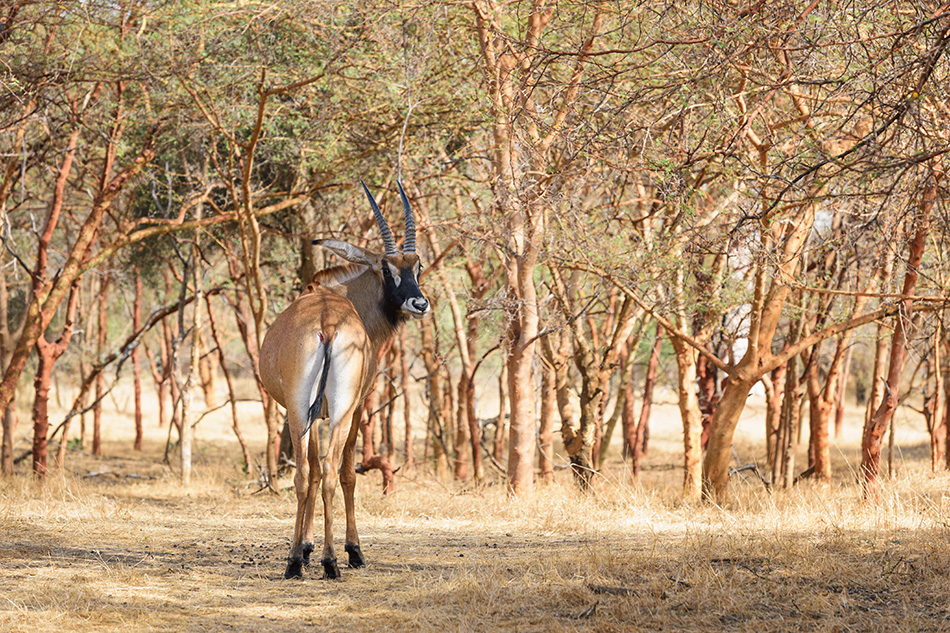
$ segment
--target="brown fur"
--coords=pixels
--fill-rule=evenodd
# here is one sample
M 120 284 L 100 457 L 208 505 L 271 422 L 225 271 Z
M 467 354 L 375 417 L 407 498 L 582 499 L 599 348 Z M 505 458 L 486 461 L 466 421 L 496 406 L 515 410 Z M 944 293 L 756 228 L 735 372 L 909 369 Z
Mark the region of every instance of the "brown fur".
M 361 404 L 372 387 L 378 351 L 393 337 L 396 325 L 383 311 L 383 303 L 391 311 L 393 298 L 384 303 L 383 268 L 391 264 L 399 273 L 408 268 L 417 276 L 419 258 L 414 254 L 400 255 L 387 261 L 380 255 L 341 242 L 330 242 L 325 245 L 353 262 L 318 272 L 298 299 L 276 318 L 266 335 L 261 348 L 260 367 L 261 378 L 268 393 L 287 408 L 297 470 L 295 477 L 298 506 L 293 540 L 285 577 L 300 577 L 313 548 L 313 517 L 318 489 L 322 481 L 325 532 L 322 564 L 327 577 L 334 578 L 339 575 L 333 544 L 332 521 L 332 499 L 339 479 L 343 489 L 346 515 L 346 549 L 352 567 L 364 564 L 355 522 L 353 495 L 355 484 L 354 453 Z M 313 375 L 317 367 L 332 379 L 327 384 L 328 394 L 335 387 L 334 407 L 328 407 L 330 394 L 324 402 L 324 415 L 331 411 L 330 436 L 325 455 L 321 456 L 319 433 L 312 430 L 305 438 L 306 429 L 310 428 L 309 400 L 319 379 Z M 423 307 L 413 313 L 421 317 L 428 309 L 426 300 L 419 294 Z M 400 313 L 394 320 L 398 321 L 409 316 Z
M 313 275 L 311 283 L 306 287 L 303 294 L 313 292 L 318 288 L 325 288 L 350 300 L 360 317 L 371 342 L 375 354 L 393 338 L 396 329 L 378 310 L 379 303 L 382 298 L 382 276 L 365 265 L 349 263 L 319 271 Z M 417 267 L 420 260 L 416 253 L 389 258 L 389 262 L 398 269 Z

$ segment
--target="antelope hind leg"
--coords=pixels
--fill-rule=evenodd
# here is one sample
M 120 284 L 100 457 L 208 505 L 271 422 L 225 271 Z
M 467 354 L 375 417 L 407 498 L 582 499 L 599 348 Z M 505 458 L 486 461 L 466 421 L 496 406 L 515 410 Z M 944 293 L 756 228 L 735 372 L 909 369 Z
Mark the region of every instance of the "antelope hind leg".
M 286 569 L 284 575 L 286 579 L 303 577 L 303 568 L 313 548 L 312 542 L 306 542 L 307 522 L 306 512 L 308 499 L 311 495 L 311 478 L 308 445 L 298 436 L 303 428 L 296 416 L 289 412 L 289 417 L 296 467 L 294 481 L 297 500 L 297 508 L 294 532 Z
M 367 564 L 361 549 L 355 519 L 354 491 L 356 482 L 355 463 L 355 445 L 357 436 L 360 411 L 358 410 L 354 415 L 343 452 L 340 470 L 340 480 L 344 495 L 346 522 L 346 530 L 345 551 L 348 555 L 348 565 L 352 568 L 362 568 Z

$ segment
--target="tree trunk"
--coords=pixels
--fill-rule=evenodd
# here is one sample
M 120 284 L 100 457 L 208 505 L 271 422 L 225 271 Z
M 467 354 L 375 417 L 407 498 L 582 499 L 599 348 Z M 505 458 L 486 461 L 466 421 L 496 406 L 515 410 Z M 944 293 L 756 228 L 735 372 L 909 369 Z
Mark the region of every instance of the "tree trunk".
M 457 386 L 457 409 L 455 415 L 455 436 L 454 440 L 455 462 L 455 478 L 465 480 L 469 475 L 469 453 L 470 453 L 475 480 L 481 479 L 480 432 L 475 415 L 475 398 L 473 380 L 473 373 L 475 369 L 475 342 L 478 336 L 478 317 L 469 313 L 465 318 L 453 288 L 440 269 L 436 269 L 435 277 L 441 283 L 452 317 L 453 329 L 461 363 L 461 371 Z M 480 265 L 474 264 L 469 260 L 466 265 L 473 282 L 472 299 L 479 299 L 486 291 L 478 282 L 484 278 L 480 271 Z M 427 234 L 431 250 L 438 258 L 442 252 L 431 234 Z
M 32 459 L 32 470 L 35 476 L 43 478 L 47 475 L 47 447 L 49 427 L 48 410 L 48 401 L 53 360 L 49 352 L 38 353 L 36 373 L 34 379 L 33 432 Z
M 886 335 L 888 329 L 881 323 L 877 323 L 877 335 L 875 341 L 875 352 L 872 373 L 872 381 L 870 393 L 866 406 L 864 426 L 868 426 L 875 412 L 881 403 L 885 378 L 885 359 L 888 339 Z M 885 259 L 881 287 L 886 288 L 890 282 L 893 271 L 894 258 L 888 254 L 884 254 Z
M 45 478 L 47 471 L 47 448 L 49 427 L 48 404 L 51 377 L 54 364 L 60 358 L 67 348 L 73 332 L 79 294 L 79 286 L 77 282 L 71 286 L 63 331 L 58 339 L 52 343 L 47 341 L 44 334 L 37 339 L 35 347 L 37 354 L 37 370 L 34 378 L 33 435 L 32 469 L 35 476 Z M 62 441 L 66 442 L 64 434 Z
M 12 476 L 14 472 L 13 445 L 13 439 L 18 421 L 18 416 L 14 400 L 5 410 L 2 417 L 3 430 L 2 445 L 2 474 L 8 476 Z
M 276 401 L 272 398 L 268 396 L 264 401 L 265 424 L 267 431 L 265 447 L 265 451 L 267 470 L 269 481 L 273 482 L 276 478 L 280 469 L 279 461 L 280 445 L 280 416 L 278 410 Z
M 243 464 L 243 470 L 245 474 L 250 474 L 251 462 L 251 455 L 246 441 L 240 427 L 240 419 L 237 407 L 237 398 L 231 374 L 226 361 L 223 341 L 218 330 L 210 295 L 206 294 L 205 299 L 208 318 L 209 328 L 216 347 L 220 366 L 227 386 L 232 417 L 232 427 L 242 452 Z
M 468 425 L 468 434 L 472 456 L 473 474 L 476 481 L 480 481 L 483 477 L 483 470 L 481 450 L 481 427 L 478 421 L 476 409 L 476 395 L 474 381 L 472 375 L 463 372 L 463 377 L 465 381 L 465 397 L 466 407 L 465 414 Z
M 603 442 L 600 448 L 598 459 L 598 470 L 602 470 L 612 436 L 618 421 L 622 421 L 627 409 L 627 398 L 633 399 L 633 390 L 632 385 L 636 352 L 639 346 L 644 325 L 647 320 L 641 319 L 639 325 L 635 331 L 631 332 L 621 349 L 618 360 L 621 369 L 618 382 L 618 392 L 613 411 L 607 424 Z M 623 434 L 621 454 L 625 460 L 627 453 L 627 435 L 626 426 L 621 422 Z
M 638 477 L 640 473 L 640 464 L 643 457 L 646 453 L 648 430 L 655 386 L 657 379 L 658 368 L 662 337 L 660 328 L 658 324 L 654 345 L 651 352 L 646 371 L 640 414 L 634 432 L 631 448 L 631 456 L 633 476 Z
M 772 369 L 771 347 L 790 288 L 784 280 L 794 278 L 797 272 L 802 248 L 812 229 L 818 204 L 813 199 L 821 192 L 821 185 L 816 185 L 811 192 L 812 198 L 802 206 L 795 217 L 789 218 L 789 223 L 773 222 L 764 235 L 764 246 L 774 248 L 779 257 L 777 269 L 767 269 L 765 263 L 760 263 L 756 269 L 753 299 L 751 309 L 748 347 L 742 358 L 735 366 L 725 385 L 711 424 L 709 443 L 703 465 L 703 495 L 722 504 L 728 499 L 729 469 L 734 433 L 750 391 L 763 374 Z
M 481 450 L 481 427 L 478 421 L 476 407 L 476 394 L 474 380 L 474 364 L 470 363 L 468 367 L 463 367 L 461 380 L 464 380 L 466 406 L 464 413 L 465 420 L 468 426 L 468 435 L 472 457 L 473 476 L 477 482 L 483 478 L 483 468 Z M 478 319 L 469 314 L 466 342 L 468 349 L 468 359 L 473 362 L 476 349 L 476 344 L 478 333 Z
M 554 369 L 546 365 L 541 366 L 541 404 L 539 438 L 539 470 L 541 481 L 545 483 L 551 483 L 554 477 L 553 464 L 553 435 L 554 423 L 557 411 L 556 377 Z
M 196 423 L 192 418 L 198 418 L 194 414 L 195 393 L 199 386 L 200 379 L 199 370 L 200 347 L 198 341 L 200 334 L 200 316 L 201 304 L 196 301 L 193 315 L 192 326 L 192 338 L 191 353 L 187 367 L 187 372 L 179 383 L 183 384 L 181 391 L 181 420 L 179 450 L 182 486 L 190 486 L 193 464 L 194 427 Z
M 403 394 L 404 440 L 404 447 L 405 461 L 402 467 L 408 472 L 414 469 L 414 458 L 410 395 L 409 390 L 409 364 L 406 352 L 406 339 L 405 328 L 401 328 L 399 334 L 400 388 Z
M 894 477 L 894 453 L 896 437 L 896 427 L 894 415 L 892 415 L 889 422 L 887 436 L 888 441 L 887 462 L 887 475 L 890 480 Z
M 934 342 L 932 368 L 933 382 L 934 386 L 931 394 L 925 398 L 924 408 L 927 425 L 930 435 L 932 472 L 936 472 L 944 467 L 947 436 L 947 430 L 943 423 L 944 419 L 942 413 L 944 379 L 942 373 L 940 349 L 943 343 L 942 338 L 942 323 L 938 315 Z
M 107 300 L 112 278 L 111 274 L 107 274 L 101 278 L 98 296 L 97 309 L 98 318 L 97 335 L 97 357 L 101 358 L 105 353 L 108 337 L 108 309 Z M 102 400 L 105 393 L 104 375 L 101 371 L 96 377 L 96 390 L 95 394 L 96 402 L 93 409 L 93 434 L 92 451 L 93 455 L 100 456 L 102 452 L 101 443 Z
M 436 326 L 434 322 L 422 326 L 422 356 L 426 369 L 426 394 L 428 398 L 427 442 L 428 456 L 434 463 L 436 477 L 440 480 L 444 480 L 448 473 L 448 448 L 445 441 L 444 423 L 442 415 L 446 408 L 444 402 L 445 394 L 442 384 L 441 366 L 436 356 L 435 337 L 432 330 Z
M 810 447 L 810 475 L 825 482 L 831 479 L 831 468 L 829 440 L 831 415 L 836 409 L 844 388 L 843 382 L 847 374 L 846 366 L 850 351 L 849 342 L 853 331 L 847 330 L 836 341 L 833 356 L 822 386 L 819 374 L 819 368 L 823 344 L 819 343 L 812 348 L 812 356 L 806 370 L 806 377 L 809 401 Z M 868 295 L 856 296 L 848 319 L 853 319 L 862 311 L 868 299 Z M 869 293 L 873 288 L 874 282 L 873 278 L 867 289 Z
M 726 383 L 711 426 L 709 446 L 704 463 L 703 493 L 706 498 L 714 499 L 721 503 L 726 499 L 729 485 L 729 463 L 731 459 L 732 440 L 736 426 L 743 410 L 750 391 L 757 380 L 747 376 L 731 377 Z
M 697 500 L 701 498 L 702 491 L 701 462 L 701 446 L 702 420 L 696 388 L 697 351 L 693 347 L 674 337 L 672 342 L 676 355 L 678 380 L 677 384 L 678 402 L 683 428 L 684 454 L 684 473 L 683 492 L 688 500 Z
M 133 375 L 135 439 L 134 438 L 133 450 L 142 451 L 143 433 L 142 391 L 139 344 L 136 344 L 132 351 L 131 356 Z M 132 269 L 135 277 L 135 296 L 133 308 L 133 327 L 136 332 L 141 328 L 143 283 L 140 272 L 136 269 Z
M 592 455 L 595 437 L 595 421 L 597 417 L 600 394 L 596 377 L 591 375 L 590 368 L 587 364 L 579 360 L 577 348 L 575 346 L 575 366 L 578 368 L 581 378 L 579 428 L 577 432 L 578 442 L 573 443 L 572 449 L 568 451 L 574 477 L 581 490 L 586 491 L 590 489 L 590 483 L 595 471 Z
M 767 460 L 769 471 L 773 473 L 772 481 L 776 481 L 775 469 L 778 453 L 782 406 L 785 383 L 785 376 L 787 363 L 783 363 L 776 368 L 767 376 L 762 378 L 766 388 L 766 414 L 765 423 Z
M 471 449 L 470 426 L 468 417 L 469 399 L 468 401 L 469 392 L 468 387 L 469 381 L 463 368 L 457 386 L 457 395 L 456 428 L 454 446 L 454 475 L 456 480 L 466 480 L 469 476 L 469 456 Z
M 199 385 L 202 391 L 206 409 L 210 410 L 218 407 L 217 388 L 217 377 L 218 369 L 216 359 L 216 355 L 211 353 L 204 335 L 199 335 L 199 358 L 198 367 Z
M 861 469 L 864 500 L 874 500 L 879 496 L 878 482 L 881 442 L 881 438 L 896 409 L 900 378 L 904 366 L 906 351 L 907 327 L 910 323 L 913 300 L 905 298 L 901 302 L 892 339 L 887 378 L 886 393 L 880 405 L 864 431 L 862 445 L 862 462 Z M 929 231 L 930 218 L 937 196 L 938 186 L 943 174 L 939 171 L 932 174 L 917 210 L 914 235 L 909 247 L 908 262 L 901 294 L 906 297 L 913 295 L 916 288 L 919 268 Z
M 492 453 L 496 462 L 502 463 L 504 459 L 505 439 L 507 435 L 507 428 L 509 417 L 507 412 L 509 388 L 508 377 L 508 363 L 503 361 L 498 381 L 498 399 L 499 405 L 495 431 L 493 438 L 493 446 Z
M 796 454 L 798 448 L 802 392 L 800 386 L 800 379 L 798 371 L 798 356 L 788 360 L 782 405 L 779 451 L 777 455 L 777 471 L 773 470 L 773 482 L 781 481 L 784 488 L 789 489 L 793 486 Z
M 576 317 L 579 306 L 575 305 L 576 285 L 573 279 L 566 278 L 557 267 L 551 266 L 550 271 L 552 279 L 551 288 L 571 333 L 574 365 L 580 377 L 580 412 L 579 427 L 574 437 L 566 446 L 576 481 L 582 490 L 588 490 L 592 476 L 597 472 L 594 456 L 599 456 L 599 429 L 603 419 L 604 402 L 609 386 L 609 379 L 616 361 L 633 325 L 632 301 L 626 297 L 619 311 L 604 321 L 605 343 L 600 344 L 595 324 L 590 323 L 586 330 L 581 319 Z M 615 297 L 609 305 L 616 306 Z
M 196 392 L 201 386 L 202 329 L 201 324 L 202 297 L 203 293 L 201 282 L 202 278 L 201 266 L 202 256 L 200 250 L 200 230 L 196 228 L 191 247 L 191 271 L 195 297 L 192 315 L 191 330 L 191 354 L 182 394 L 181 415 L 180 450 L 182 483 L 186 488 L 191 482 L 194 435 L 197 416 L 193 423 L 192 419 Z M 201 220 L 203 205 L 199 204 L 196 208 L 196 219 Z M 183 297 L 187 287 L 187 273 L 183 276 L 182 287 Z M 276 470 L 270 470 L 271 477 L 276 476 Z M 178 318 L 183 319 L 181 306 Z M 184 320 L 179 320 L 180 326 Z
M 829 437 L 829 424 L 833 403 L 826 400 L 820 386 L 818 374 L 819 359 L 815 358 L 809 363 L 807 373 L 807 386 L 809 402 L 809 466 L 813 477 L 825 481 L 830 480 L 831 476 Z M 815 346 L 811 353 L 817 356 L 820 352 L 820 346 Z
M 558 330 L 547 333 L 542 339 L 542 351 L 547 368 L 553 373 L 554 393 L 558 414 L 560 418 L 560 434 L 566 452 L 570 455 L 578 452 L 581 439 L 574 424 L 573 413 L 573 405 L 571 397 L 569 367 L 567 357 L 569 346 L 569 340 L 564 330 Z
M 950 469 L 950 371 L 943 371 L 944 381 L 944 392 L 945 396 L 941 419 L 946 439 L 943 451 L 945 458 L 944 468 Z M 950 352 L 950 345 L 948 345 L 944 352 Z
M 839 377 L 836 389 L 834 426 L 835 438 L 840 439 L 843 433 L 845 409 L 845 398 L 847 389 L 847 385 L 850 375 L 853 356 L 853 347 L 848 347 L 842 370 Z
M 85 397 L 81 403 L 82 409 L 80 415 L 79 446 L 84 449 L 86 447 L 87 411 Z M 80 369 L 80 374 L 83 378 L 84 382 L 91 371 L 86 371 L 84 364 L 80 361 L 79 365 Z M 62 450 L 64 457 L 65 449 Z M 67 431 L 69 429 L 63 429 Z
M 595 454 L 597 471 L 603 471 L 604 467 L 612 439 L 623 408 L 623 401 L 625 394 L 625 390 L 620 387 L 616 396 L 614 406 L 609 417 L 603 422 L 603 435 L 596 444 L 597 448 Z
M 362 459 L 360 465 L 361 472 L 376 469 L 380 470 L 383 478 L 382 491 L 384 495 L 392 494 L 394 487 L 394 477 L 395 471 L 386 455 L 376 453 L 373 442 L 375 422 L 374 412 L 377 407 L 376 389 L 374 388 L 364 401 L 359 419 L 360 430 L 362 437 Z
M 228 302 L 235 317 L 235 324 L 254 372 L 254 376 L 263 407 L 266 431 L 265 456 L 268 482 L 274 481 L 279 471 L 280 437 L 281 422 L 276 403 L 265 390 L 259 376 L 259 352 L 264 333 L 263 319 L 266 312 L 267 300 L 265 289 L 261 280 L 259 263 L 254 263 L 259 256 L 259 228 L 251 213 L 251 221 L 248 227 L 241 226 L 242 231 L 251 229 L 251 235 L 242 235 L 242 240 L 250 236 L 253 248 L 248 251 L 246 243 L 243 261 L 233 257 L 228 258 L 229 272 L 233 278 L 244 277 L 253 277 L 244 285 L 235 286 L 234 292 L 223 295 Z M 250 323 L 254 323 L 254 332 L 249 327 Z
M 0 475 L 12 476 L 14 472 L 13 441 L 18 421 L 18 416 L 14 397 L 9 406 L 2 413 L 2 444 L 0 444 Z M 9 362 L 12 355 L 12 336 L 8 328 L 8 313 L 7 309 L 8 301 L 6 281 L 0 266 L 0 369 L 4 368 Z
M 0 257 L 0 375 L 5 372 L 11 362 L 17 340 L 22 332 L 25 321 L 21 318 L 18 326 L 11 332 L 10 325 L 8 281 L 5 272 L 7 262 L 5 257 Z M 18 421 L 15 392 L 11 395 L 10 404 L 0 412 L 2 423 L 2 440 L 0 440 L 0 476 L 12 476 L 14 472 L 14 459 L 13 455 L 14 437 Z M 15 168 L 16 157 L 10 157 L 8 165 L 7 177 L 0 184 L 0 214 L 6 216 L 6 201 L 14 183 L 13 175 Z M 22 146 L 27 127 L 26 120 L 17 130 L 14 140 L 14 146 Z M 8 16 L 7 32 L 9 33 L 14 13 L 18 10 L 15 4 Z M 31 99 L 24 107 L 24 113 L 35 107 L 35 100 Z
M 394 438 L 394 417 L 395 405 L 398 395 L 394 376 L 389 375 L 385 376 L 386 394 L 386 403 L 384 407 L 385 412 L 382 433 L 382 438 L 381 442 L 385 444 L 385 450 L 380 446 L 380 452 L 384 454 L 391 463 L 395 453 Z M 398 349 L 390 340 L 386 366 L 388 369 L 387 373 L 391 372 L 397 363 Z
M 527 342 L 536 337 L 537 329 L 536 325 L 519 328 L 519 335 L 513 340 L 508 361 L 508 380 L 510 399 L 509 442 L 508 459 L 508 481 L 511 493 L 520 497 L 531 497 L 534 487 L 533 477 L 537 422 L 536 408 L 536 397 L 533 372 L 533 365 L 535 350 L 535 341 Z M 525 320 L 534 320 L 533 316 Z
M 940 452 L 944 457 L 944 462 L 938 467 L 944 469 L 950 469 L 950 365 L 944 365 L 941 369 L 940 373 L 943 383 L 941 390 L 944 396 L 943 401 L 943 406 L 940 407 L 939 416 L 936 423 L 943 427 L 942 435 L 944 439 L 943 445 Z M 947 336 L 947 331 L 945 327 L 940 327 L 944 337 L 936 342 L 944 347 L 942 358 L 946 359 L 950 354 L 950 337 Z
M 637 438 L 637 426 L 635 417 L 634 378 L 632 372 L 629 380 L 623 383 L 622 388 L 624 389 L 621 413 L 621 426 L 623 438 L 623 446 L 622 455 L 625 460 L 630 459 L 632 466 L 635 453 L 638 447 Z M 634 472 L 633 477 L 639 476 L 639 472 Z M 632 350 L 630 355 L 633 356 Z
M 14 472 L 13 439 L 18 421 L 17 411 L 14 397 L 9 405 L 2 413 L 2 443 L 0 443 L 0 474 L 7 476 L 12 476 Z M 4 270 L 4 266 L 0 265 L 0 371 L 5 370 L 12 356 L 15 336 L 9 329 L 9 314 L 8 310 L 9 300 L 7 281 Z
M 181 423 L 180 408 L 181 400 L 180 383 L 177 376 L 178 350 L 178 341 L 183 334 L 180 328 L 176 328 L 174 332 L 174 339 L 168 342 L 169 353 L 168 358 L 169 368 L 168 377 L 170 404 L 170 426 L 177 430 L 180 438 L 181 432 Z
M 718 389 L 717 368 L 703 355 L 697 353 L 696 371 L 699 391 L 698 404 L 702 417 L 702 428 L 700 440 L 701 450 L 705 450 L 708 443 L 710 424 L 719 398 Z
M 172 423 L 175 413 L 174 398 L 171 399 L 171 350 L 169 346 L 174 336 L 169 320 L 165 319 L 162 323 L 160 344 L 159 349 L 161 368 L 160 378 L 157 384 L 157 388 L 159 403 L 159 418 L 158 423 L 160 428 L 164 428 Z
M 444 445 L 447 451 L 446 456 L 447 460 L 451 460 L 455 444 L 455 435 L 456 429 L 455 425 L 456 397 L 456 384 L 453 379 L 452 373 L 450 368 L 447 364 L 443 364 L 442 368 L 444 372 L 444 376 L 441 384 L 444 391 L 442 399 L 443 407 L 439 414 L 439 418 L 442 422 L 444 435 Z

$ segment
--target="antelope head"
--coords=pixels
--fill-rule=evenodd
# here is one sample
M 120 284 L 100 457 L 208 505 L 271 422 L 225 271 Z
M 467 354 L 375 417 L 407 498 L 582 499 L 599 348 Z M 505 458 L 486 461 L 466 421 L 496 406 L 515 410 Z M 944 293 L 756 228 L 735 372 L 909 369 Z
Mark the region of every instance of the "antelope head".
M 429 312 L 430 304 L 421 291 L 418 281 L 422 266 L 415 250 L 415 227 L 412 208 L 401 184 L 397 182 L 405 214 L 406 233 L 402 253 L 398 250 L 393 235 L 374 198 L 362 180 L 362 185 L 373 211 L 384 242 L 385 251 L 382 255 L 339 240 L 314 240 L 314 243 L 326 248 L 348 262 L 372 271 L 377 277 L 380 293 L 378 307 L 392 326 L 410 317 L 421 318 Z M 350 298 L 357 302 L 351 293 Z

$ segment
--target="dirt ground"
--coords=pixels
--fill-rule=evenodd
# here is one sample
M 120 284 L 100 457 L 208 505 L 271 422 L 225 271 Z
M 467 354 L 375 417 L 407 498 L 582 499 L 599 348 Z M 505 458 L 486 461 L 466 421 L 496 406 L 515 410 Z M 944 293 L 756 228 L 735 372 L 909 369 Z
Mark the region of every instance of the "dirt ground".
M 734 502 L 727 508 L 687 506 L 678 501 L 678 424 L 673 406 L 659 406 L 647 473 L 635 484 L 616 458 L 589 497 L 576 493 L 566 469 L 526 503 L 509 499 L 498 481 L 479 487 L 440 482 L 425 472 L 399 473 L 395 495 L 381 496 L 377 472 L 360 478 L 356 507 L 367 568 L 342 568 L 341 580 L 322 581 L 318 565 L 301 582 L 282 579 L 296 503 L 285 479 L 280 497 L 264 491 L 241 473 L 226 417 L 209 416 L 199 427 L 195 482 L 186 490 L 162 460 L 166 430 L 149 428 L 145 453 L 133 455 L 126 403 L 112 401 L 117 411 L 108 420 L 105 458 L 70 451 L 64 471 L 55 471 L 42 487 L 24 475 L 0 482 L 0 631 L 495 631 L 950 631 L 950 498 L 947 474 L 932 475 L 916 420 L 902 421 L 896 477 L 886 482 L 882 503 L 869 509 L 860 504 L 853 476 L 858 422 L 854 420 L 836 450 L 836 481 L 769 495 L 757 480 L 736 478 Z M 736 452 L 750 462 L 759 445 L 755 430 L 759 412 L 752 403 Z M 263 436 L 250 408 L 244 426 L 258 448 Z M 342 494 L 338 494 L 336 533 L 342 562 Z

